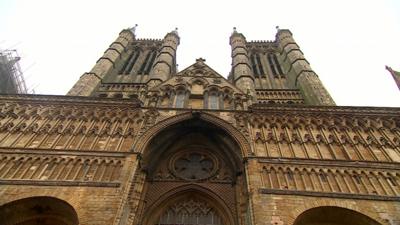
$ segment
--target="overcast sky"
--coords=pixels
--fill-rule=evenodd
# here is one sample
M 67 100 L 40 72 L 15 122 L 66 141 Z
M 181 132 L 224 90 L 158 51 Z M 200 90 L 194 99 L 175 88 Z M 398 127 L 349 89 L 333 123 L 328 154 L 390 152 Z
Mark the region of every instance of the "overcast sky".
M 276 31 L 275 26 L 290 29 L 309 62 L 335 100 L 338 105 L 387 106 L 400 106 L 400 93 L 389 73 L 385 69 L 385 64 L 400 71 L 400 1 L 370 0 L 345 0 L 323 1 L 319 0 L 287 1 L 279 0 L 269 1 L 265 0 L 227 1 L 218 0 L 184 1 L 175 0 L 153 1 L 149 0 L 135 1 L 85 1 L 79 0 L 57 1 L 28 0 L 24 1 L 0 0 L 0 49 L 17 49 L 22 58 L 21 62 L 28 87 L 33 88 L 37 94 L 65 94 L 84 72 L 89 71 L 122 29 L 138 24 L 136 33 L 138 38 L 163 38 L 166 33 L 178 26 L 181 43 L 178 49 L 177 61 L 180 71 L 194 63 L 196 58 L 204 57 L 207 64 L 225 77 L 229 74 L 231 64 L 229 38 L 234 26 L 249 40 L 274 40 Z

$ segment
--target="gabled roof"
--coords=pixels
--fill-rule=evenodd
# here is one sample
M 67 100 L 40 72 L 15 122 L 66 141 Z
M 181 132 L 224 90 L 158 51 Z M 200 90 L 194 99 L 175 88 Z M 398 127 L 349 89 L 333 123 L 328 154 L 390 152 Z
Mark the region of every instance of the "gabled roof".
M 202 58 L 198 58 L 200 59 L 196 59 L 196 62 L 190 66 L 185 69 L 181 71 L 176 74 L 178 76 L 199 76 L 210 77 L 221 78 L 225 79 L 225 78 L 206 64 L 204 59 Z
M 197 59 L 196 58 L 196 62 L 190 66 L 179 72 L 167 80 L 156 86 L 150 89 L 150 91 L 157 91 L 162 87 L 167 85 L 174 86 L 181 84 L 185 84 L 190 81 L 198 78 L 205 81 L 209 85 L 213 85 L 221 87 L 229 87 L 235 93 L 245 94 L 233 84 L 231 83 L 225 78 L 205 63 L 205 60 L 201 58 Z

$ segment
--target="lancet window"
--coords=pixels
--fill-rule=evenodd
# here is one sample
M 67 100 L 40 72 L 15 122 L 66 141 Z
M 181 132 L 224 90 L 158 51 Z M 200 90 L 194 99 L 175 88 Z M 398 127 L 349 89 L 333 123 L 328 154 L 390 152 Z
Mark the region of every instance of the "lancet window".
M 177 92 L 175 104 L 176 106 L 176 108 L 184 108 L 185 98 L 185 92 L 182 90 L 181 90 Z
M 271 71 L 272 71 L 272 74 L 276 77 L 284 75 L 279 63 L 279 62 L 276 55 L 273 53 L 269 53 L 268 56 L 267 56 Z
M 126 60 L 124 64 L 121 68 L 119 72 L 119 74 L 124 74 L 126 75 L 132 73 L 133 66 L 134 66 L 140 54 L 140 51 L 138 50 L 134 51 L 132 51 L 127 60 Z
M 211 92 L 209 96 L 209 108 L 212 109 L 218 109 L 219 107 L 219 100 L 218 93 L 214 92 Z
M 254 75 L 259 77 L 264 76 L 265 76 L 264 70 L 261 62 L 260 57 L 258 53 L 254 53 L 256 54 L 252 54 L 250 57 L 251 62 Z

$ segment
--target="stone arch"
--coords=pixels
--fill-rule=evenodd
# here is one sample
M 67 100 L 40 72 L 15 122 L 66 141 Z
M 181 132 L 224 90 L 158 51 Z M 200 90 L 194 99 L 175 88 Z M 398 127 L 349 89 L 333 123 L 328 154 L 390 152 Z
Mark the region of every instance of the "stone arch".
M 148 209 L 144 216 L 143 225 L 151 225 L 156 224 L 157 219 L 173 204 L 188 198 L 195 198 L 207 203 L 213 209 L 221 216 L 223 222 L 220 224 L 236 224 L 233 218 L 231 210 L 225 202 L 217 194 L 206 188 L 193 184 L 189 184 L 187 185 L 181 186 L 168 192 L 155 201 Z
M 250 146 L 243 134 L 230 124 L 216 116 L 195 111 L 185 112 L 158 122 L 143 133 L 133 147 L 138 153 L 142 153 L 140 159 L 134 182 L 138 183 L 142 182 L 144 192 L 141 194 L 149 205 L 143 205 L 144 208 L 134 218 L 138 221 L 147 218 L 143 215 L 149 211 L 148 206 L 152 205 L 157 196 L 169 196 L 167 193 L 172 190 L 195 183 L 212 191 L 222 199 L 230 204 L 240 205 L 241 213 L 247 205 L 245 197 L 235 198 L 235 192 L 240 191 L 244 197 L 247 192 L 245 167 L 243 161 L 250 151 Z M 197 174 L 193 177 L 186 177 L 179 173 L 179 169 L 175 169 L 175 159 L 192 152 L 202 155 L 211 160 L 211 171 L 216 171 L 210 173 L 204 177 L 198 177 Z M 239 215 L 239 211 L 235 209 L 232 216 L 243 219 L 243 214 Z M 228 224 L 237 224 L 236 218 L 234 222 Z M 197 168 L 195 166 L 187 168 Z
M 345 200 L 329 200 L 322 204 L 320 201 L 309 201 L 303 205 L 299 207 L 294 210 L 292 215 L 288 219 L 288 224 L 297 225 L 306 225 L 307 220 L 302 222 L 302 216 L 307 215 L 309 212 L 311 216 L 321 217 L 321 213 L 325 210 L 337 211 L 341 212 L 350 217 L 353 215 L 357 218 L 363 218 L 371 223 L 364 223 L 360 224 L 356 223 L 351 223 L 348 225 L 388 225 L 390 224 L 380 219 L 376 212 L 371 211 L 367 208 L 360 208 L 358 204 L 353 204 Z M 316 225 L 320 224 L 327 225 L 347 225 L 347 222 L 342 223 L 338 223 L 334 221 L 333 223 L 319 223 L 319 220 L 309 224 Z M 340 215 L 335 215 L 339 218 L 343 217 Z
M 300 214 L 296 219 L 292 225 L 320 225 L 318 224 L 325 225 L 382 225 L 376 221 L 368 216 L 359 212 L 350 209 L 334 206 L 320 206 L 322 207 L 317 207 L 309 209 Z
M 63 200 L 54 197 L 42 196 L 36 196 L 15 200 L 7 203 L 0 206 L 0 218 L 2 218 L 2 224 L 5 225 L 37 225 L 35 224 L 51 225 L 55 224 L 60 225 L 78 225 L 79 223 L 77 214 L 74 208 L 70 204 Z
M 134 143 L 133 149 L 137 149 L 137 151 L 143 154 L 145 149 L 147 149 L 148 146 L 153 137 L 154 137 L 160 132 L 168 127 L 190 119 L 197 118 L 206 122 L 210 123 L 219 127 L 223 130 L 234 139 L 237 143 L 240 149 L 242 158 L 248 156 L 250 152 L 250 145 L 248 141 L 244 135 L 238 130 L 230 124 L 224 120 L 207 113 L 201 112 L 195 112 L 186 112 L 164 120 L 158 123 L 146 131 L 142 136 L 138 138 L 138 142 Z

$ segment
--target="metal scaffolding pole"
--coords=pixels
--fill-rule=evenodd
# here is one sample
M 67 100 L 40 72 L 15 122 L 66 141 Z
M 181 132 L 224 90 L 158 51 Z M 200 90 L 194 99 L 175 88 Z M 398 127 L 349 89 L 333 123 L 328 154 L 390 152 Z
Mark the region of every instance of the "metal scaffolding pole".
M 27 89 L 21 68 L 19 62 L 20 58 L 16 50 L 0 50 L 0 93 L 15 94 L 27 94 Z

